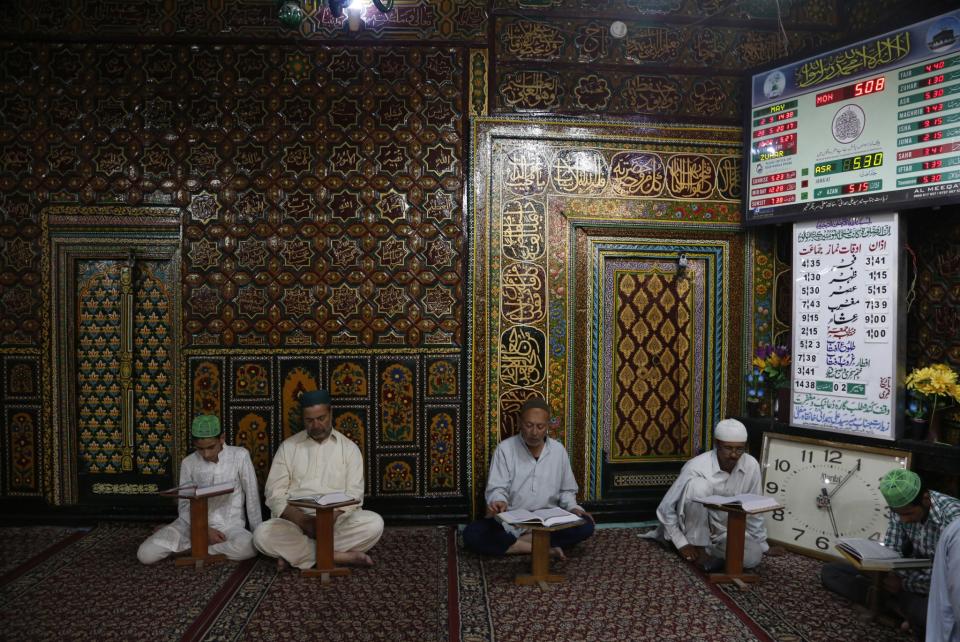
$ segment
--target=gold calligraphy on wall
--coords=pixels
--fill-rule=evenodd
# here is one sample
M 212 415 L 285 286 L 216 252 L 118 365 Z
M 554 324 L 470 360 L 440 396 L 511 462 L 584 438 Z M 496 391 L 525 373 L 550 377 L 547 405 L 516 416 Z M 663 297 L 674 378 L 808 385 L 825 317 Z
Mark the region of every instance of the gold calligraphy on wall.
M 540 392 L 534 390 L 513 388 L 504 392 L 500 397 L 499 402 L 500 430 L 500 441 L 519 433 L 519 412 L 522 405 L 526 400 L 536 396 L 541 396 Z M 556 434 L 551 436 L 556 438 Z
M 626 39 L 626 48 L 625 55 L 627 59 L 636 62 L 666 62 L 676 58 L 680 50 L 682 42 L 681 34 L 678 30 L 665 28 L 641 28 Z
M 505 155 L 505 166 L 503 174 L 503 183 L 506 188 L 518 194 L 529 195 L 543 192 L 547 184 L 547 171 L 546 160 L 541 154 L 529 149 L 515 149 Z
M 501 381 L 508 385 L 522 387 L 532 386 L 542 381 L 545 375 L 544 361 L 545 349 L 545 334 L 536 328 L 525 326 L 514 326 L 503 332 L 500 341 L 500 364 L 499 371 Z
M 668 78 L 655 76 L 635 76 L 624 83 L 622 93 L 625 109 L 648 113 L 672 113 L 679 111 L 682 95 L 678 83 Z
M 688 154 L 673 155 L 667 159 L 667 188 L 671 195 L 677 198 L 708 198 L 714 189 L 715 173 L 713 165 L 709 158 L 704 156 Z
M 608 25 L 592 22 L 578 28 L 574 43 L 577 50 L 578 59 L 582 62 L 590 62 L 606 58 L 610 53 L 610 34 Z
M 505 267 L 501 274 L 501 311 L 505 319 L 514 323 L 527 324 L 534 323 L 540 320 L 545 316 L 546 306 L 546 279 L 544 269 L 540 266 L 528 263 L 515 263 Z
M 563 193 L 581 195 L 601 193 L 607 183 L 608 166 L 603 156 L 599 151 L 586 149 L 567 149 L 558 151 L 551 166 L 551 177 L 557 190 Z
M 663 191 L 665 183 L 665 169 L 662 159 L 656 154 L 629 152 L 622 152 L 614 155 L 611 161 L 610 179 L 612 187 L 615 193 L 622 196 L 653 197 L 659 196 Z
M 738 200 L 741 196 L 741 176 L 739 159 L 732 157 L 723 157 L 717 164 L 717 189 L 722 198 L 729 200 Z
M 848 77 L 866 70 L 875 69 L 906 57 L 911 52 L 910 31 L 902 31 L 838 53 L 809 61 L 798 67 L 795 73 L 796 85 L 801 88 L 811 87 L 838 78 Z
M 526 261 L 535 260 L 543 255 L 545 246 L 544 209 L 541 203 L 529 200 L 511 200 L 504 204 L 501 219 L 501 245 L 505 256 L 512 259 Z
M 525 20 L 509 22 L 502 32 L 501 40 L 503 44 L 505 53 L 520 59 L 552 60 L 561 57 L 564 41 L 563 35 L 559 29 L 543 22 L 537 22 Z
M 504 74 L 499 89 L 505 103 L 509 106 L 519 110 L 528 109 L 553 109 L 559 106 L 560 94 L 560 80 L 558 74 L 539 71 L 518 71 Z

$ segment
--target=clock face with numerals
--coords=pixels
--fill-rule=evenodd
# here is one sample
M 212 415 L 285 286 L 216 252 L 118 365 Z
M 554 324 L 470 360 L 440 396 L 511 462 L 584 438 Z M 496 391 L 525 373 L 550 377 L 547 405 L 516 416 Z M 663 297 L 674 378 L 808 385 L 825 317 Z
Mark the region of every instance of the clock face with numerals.
M 821 557 L 840 557 L 833 545 L 841 538 L 849 537 L 882 540 L 887 527 L 889 510 L 879 490 L 879 479 L 893 468 L 910 468 L 910 453 L 894 449 L 854 445 L 787 435 L 765 433 L 761 460 L 764 494 L 775 498 L 785 508 L 766 514 L 767 535 L 770 540 L 801 552 Z

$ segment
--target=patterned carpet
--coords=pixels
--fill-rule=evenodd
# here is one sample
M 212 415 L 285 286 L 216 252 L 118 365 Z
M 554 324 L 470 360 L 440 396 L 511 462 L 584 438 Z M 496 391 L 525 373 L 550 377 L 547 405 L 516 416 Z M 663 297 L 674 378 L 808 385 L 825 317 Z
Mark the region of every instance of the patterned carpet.
M 780 557 L 766 557 L 758 572 L 763 580 L 746 592 L 729 585 L 721 585 L 724 594 L 774 639 L 782 642 L 847 641 L 865 641 L 878 642 L 912 640 L 912 636 L 902 633 L 894 627 L 862 620 L 854 604 L 833 594 L 822 587 L 819 578 L 822 561 L 790 553 Z
M 96 640 L 100 641 L 159 640 L 179 640 L 221 588 L 242 579 L 253 565 L 249 563 L 238 564 L 230 562 L 210 567 L 201 572 L 175 567 L 171 562 L 145 567 L 136 559 L 136 549 L 152 530 L 148 526 L 106 525 L 98 527 L 78 541 L 60 551 L 0 588 L 0 620 L 3 624 L 3 638 L 10 640 Z
M 19 574 L 24 571 L 22 567 L 45 552 L 52 553 L 58 548 L 82 537 L 85 532 L 75 528 L 49 526 L 35 526 L 31 527 L 0 527 L 0 585 L 13 578 L 8 575 Z
M 570 551 L 567 562 L 553 563 L 552 568 L 566 576 L 566 582 L 551 585 L 545 594 L 539 588 L 514 585 L 514 576 L 529 571 L 530 558 L 521 556 L 499 559 L 481 558 L 465 551 L 459 555 L 461 634 L 464 640 L 586 640 L 606 641 L 629 640 L 698 641 L 763 640 L 715 594 L 689 566 L 654 543 L 637 539 L 637 529 L 600 529 L 590 540 Z
M 216 565 L 199 572 L 164 562 L 147 568 L 136 561 L 136 548 L 152 529 L 141 525 L 102 525 L 88 532 L 43 527 L 0 529 L 0 568 L 9 569 L 0 578 L 0 638 L 12 640 L 315 640 L 480 641 L 547 640 L 616 640 L 838 642 L 910 640 L 888 625 L 862 621 L 852 605 L 819 587 L 819 561 L 792 554 L 766 559 L 760 570 L 764 580 L 747 591 L 709 585 L 699 572 L 653 542 L 636 538 L 641 528 L 601 528 L 589 541 L 569 552 L 569 560 L 552 565 L 568 579 L 544 592 L 535 587 L 514 585 L 514 576 L 529 569 L 529 557 L 484 558 L 462 551 L 451 528 L 389 528 L 372 552 L 377 567 L 357 571 L 326 586 L 293 572 L 278 572 L 274 560 L 262 559 Z
M 252 574 L 210 628 L 203 640 L 410 640 L 439 641 L 448 639 L 449 622 L 448 599 L 448 562 L 453 542 L 453 532 L 446 528 L 392 528 L 386 530 L 382 539 L 370 553 L 376 564 L 375 568 L 355 570 L 349 577 L 335 579 L 326 587 L 316 579 L 304 579 L 296 571 L 277 573 L 275 561 L 263 559 L 258 561 Z

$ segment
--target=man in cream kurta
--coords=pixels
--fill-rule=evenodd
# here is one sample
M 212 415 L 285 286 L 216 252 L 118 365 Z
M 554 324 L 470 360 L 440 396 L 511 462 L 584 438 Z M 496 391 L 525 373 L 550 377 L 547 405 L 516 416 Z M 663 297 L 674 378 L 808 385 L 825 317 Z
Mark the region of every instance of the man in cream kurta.
M 364 490 L 363 460 L 359 449 L 348 437 L 332 429 L 332 411 L 329 394 L 322 390 L 303 393 L 300 400 L 303 411 L 304 430 L 284 440 L 274 457 L 265 488 L 266 503 L 273 516 L 254 532 L 254 543 L 257 549 L 269 556 L 277 558 L 281 568 L 286 563 L 301 569 L 311 568 L 316 562 L 315 522 L 313 511 L 287 505 L 288 499 L 342 492 L 362 502 Z M 341 564 L 372 565 L 372 560 L 366 553 L 381 537 L 384 525 L 381 516 L 358 505 L 335 509 L 334 536 L 334 561 Z
M 688 460 L 657 508 L 658 528 L 642 536 L 672 543 L 683 558 L 714 570 L 725 556 L 727 524 L 727 513 L 710 509 L 692 500 L 713 495 L 730 496 L 746 493 L 761 494 L 761 471 L 758 461 L 745 451 L 748 436 L 745 426 L 737 420 L 725 419 L 717 424 L 714 433 L 716 448 Z M 766 539 L 766 532 L 763 515 L 749 515 L 747 521 L 744 554 L 744 568 L 751 568 L 760 564 L 763 553 L 769 549 Z
M 234 481 L 234 493 L 212 497 L 208 500 L 209 554 L 225 554 L 229 560 L 241 560 L 251 558 L 256 554 L 252 542 L 252 531 L 262 523 L 260 503 L 255 472 L 248 452 L 245 448 L 225 445 L 219 420 L 216 416 L 203 415 L 195 418 L 191 430 L 195 451 L 183 460 L 180 470 L 180 486 L 193 485 L 200 487 Z M 137 553 L 138 559 L 145 564 L 152 564 L 173 554 L 188 550 L 191 545 L 189 500 L 181 499 L 178 506 L 179 516 L 174 522 L 159 529 L 140 545 Z

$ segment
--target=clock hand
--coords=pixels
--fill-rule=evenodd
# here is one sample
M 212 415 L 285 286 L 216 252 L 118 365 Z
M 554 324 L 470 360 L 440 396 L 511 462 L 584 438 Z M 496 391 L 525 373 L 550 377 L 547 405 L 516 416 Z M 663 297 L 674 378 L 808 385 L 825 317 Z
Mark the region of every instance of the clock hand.
M 859 459 L 856 466 L 850 470 L 847 474 L 834 489 L 830 492 L 828 496 L 832 498 L 839 490 L 856 472 L 860 470 L 860 462 Z
M 821 508 L 825 508 L 828 514 L 836 538 L 840 536 L 835 517 L 826 488 L 821 488 L 821 495 L 817 497 L 817 505 Z

